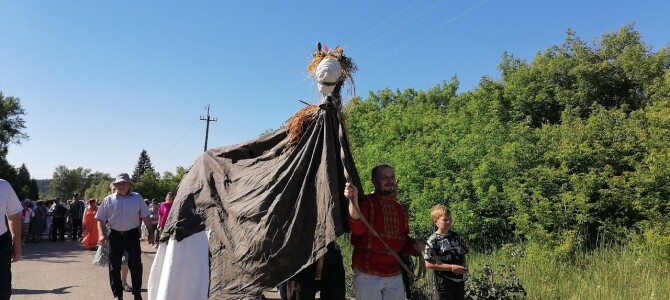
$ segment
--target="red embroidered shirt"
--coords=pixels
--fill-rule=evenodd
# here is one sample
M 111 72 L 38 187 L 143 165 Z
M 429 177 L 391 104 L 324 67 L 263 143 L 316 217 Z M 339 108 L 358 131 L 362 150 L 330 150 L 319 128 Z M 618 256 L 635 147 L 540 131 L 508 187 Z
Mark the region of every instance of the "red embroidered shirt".
M 414 240 L 408 236 L 409 230 L 408 219 L 403 207 L 393 196 L 386 196 L 373 193 L 359 200 L 359 205 L 362 215 L 370 224 L 384 241 L 397 253 L 406 253 L 416 256 L 420 254 L 414 249 Z M 372 275 L 386 277 L 400 275 L 402 267 L 392 255 L 388 254 L 386 248 L 378 238 L 372 234 L 361 220 L 355 220 L 350 217 L 348 221 L 351 232 L 351 241 L 354 247 L 352 258 L 352 267 L 357 270 Z

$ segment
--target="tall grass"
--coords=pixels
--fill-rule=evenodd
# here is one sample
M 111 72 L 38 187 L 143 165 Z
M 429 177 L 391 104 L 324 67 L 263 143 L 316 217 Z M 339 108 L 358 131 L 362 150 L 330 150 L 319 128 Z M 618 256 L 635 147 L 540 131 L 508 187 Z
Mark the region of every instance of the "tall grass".
M 491 265 L 494 269 L 502 267 L 509 268 L 515 267 L 516 274 L 528 294 L 527 299 L 670 299 L 670 262 L 663 251 L 651 247 L 613 246 L 576 254 L 569 258 L 557 256 L 550 251 L 534 245 L 527 245 L 522 250 L 520 246 L 504 248 L 492 255 L 472 254 L 469 259 L 472 272 L 477 272 L 485 265 Z M 510 248 L 517 248 L 510 252 Z
M 592 299 L 596 300 L 639 299 L 670 299 L 670 257 L 666 249 L 654 247 L 647 244 L 638 244 L 633 246 L 615 246 L 605 247 L 592 251 L 574 254 L 569 257 L 561 256 L 541 246 L 533 245 L 506 245 L 493 254 L 469 253 L 468 258 L 471 278 L 482 274 L 484 267 L 488 265 L 497 273 L 513 271 L 527 292 L 527 299 Z M 348 296 L 352 296 L 351 245 L 344 239 L 340 239 L 347 277 Z M 430 296 L 430 273 L 414 286 L 422 289 L 412 299 L 424 299 Z M 502 277 L 493 277 L 497 280 Z
M 345 281 L 347 294 L 347 297 L 353 299 L 354 295 L 353 290 L 353 271 L 351 267 L 352 263 L 352 257 L 353 247 L 349 241 L 348 233 L 338 238 L 337 242 L 340 247 L 342 253 L 345 272 Z

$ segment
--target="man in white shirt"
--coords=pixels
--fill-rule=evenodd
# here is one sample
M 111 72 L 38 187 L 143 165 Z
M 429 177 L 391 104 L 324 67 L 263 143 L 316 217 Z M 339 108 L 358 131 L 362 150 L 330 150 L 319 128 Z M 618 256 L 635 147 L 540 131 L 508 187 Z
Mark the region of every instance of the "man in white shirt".
M 109 257 L 110 261 L 109 272 L 111 287 L 115 299 L 123 299 L 123 287 L 121 277 L 121 262 L 124 251 L 128 253 L 128 266 L 132 280 L 132 291 L 135 300 L 141 299 L 142 271 L 140 236 L 140 218 L 148 228 L 152 227 L 149 217 L 149 208 L 140 194 L 130 191 L 132 181 L 127 173 L 120 173 L 113 182 L 116 192 L 105 197 L 96 214 L 99 232 L 99 244 L 109 243 Z M 109 237 L 105 236 L 104 227 L 105 223 L 110 230 Z M 153 239 L 153 233 L 148 238 Z
M 22 252 L 21 243 L 21 224 L 19 214 L 23 208 L 19 199 L 11 186 L 7 181 L 0 179 L 0 215 L 3 219 L 6 217 L 8 222 L 0 221 L 0 299 L 10 299 L 11 295 L 11 263 L 20 260 Z

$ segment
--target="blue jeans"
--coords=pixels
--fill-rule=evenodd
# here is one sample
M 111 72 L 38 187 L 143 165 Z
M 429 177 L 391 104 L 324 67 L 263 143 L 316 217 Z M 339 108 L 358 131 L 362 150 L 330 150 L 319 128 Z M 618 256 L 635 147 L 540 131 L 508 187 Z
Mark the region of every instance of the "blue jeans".
M 398 275 L 390 277 L 383 277 L 367 274 L 354 269 L 353 287 L 356 299 L 377 300 L 405 300 L 404 283 L 403 285 L 402 275 Z

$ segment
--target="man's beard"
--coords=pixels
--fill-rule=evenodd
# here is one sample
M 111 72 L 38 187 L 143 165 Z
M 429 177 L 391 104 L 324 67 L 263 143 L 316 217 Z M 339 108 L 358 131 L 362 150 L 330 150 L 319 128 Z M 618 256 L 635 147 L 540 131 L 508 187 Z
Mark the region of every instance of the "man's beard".
M 393 195 L 395 194 L 397 190 L 396 190 L 395 186 L 387 186 L 383 189 L 380 189 L 379 193 L 382 195 L 387 196 Z M 385 189 L 388 187 L 392 187 L 392 189 Z

